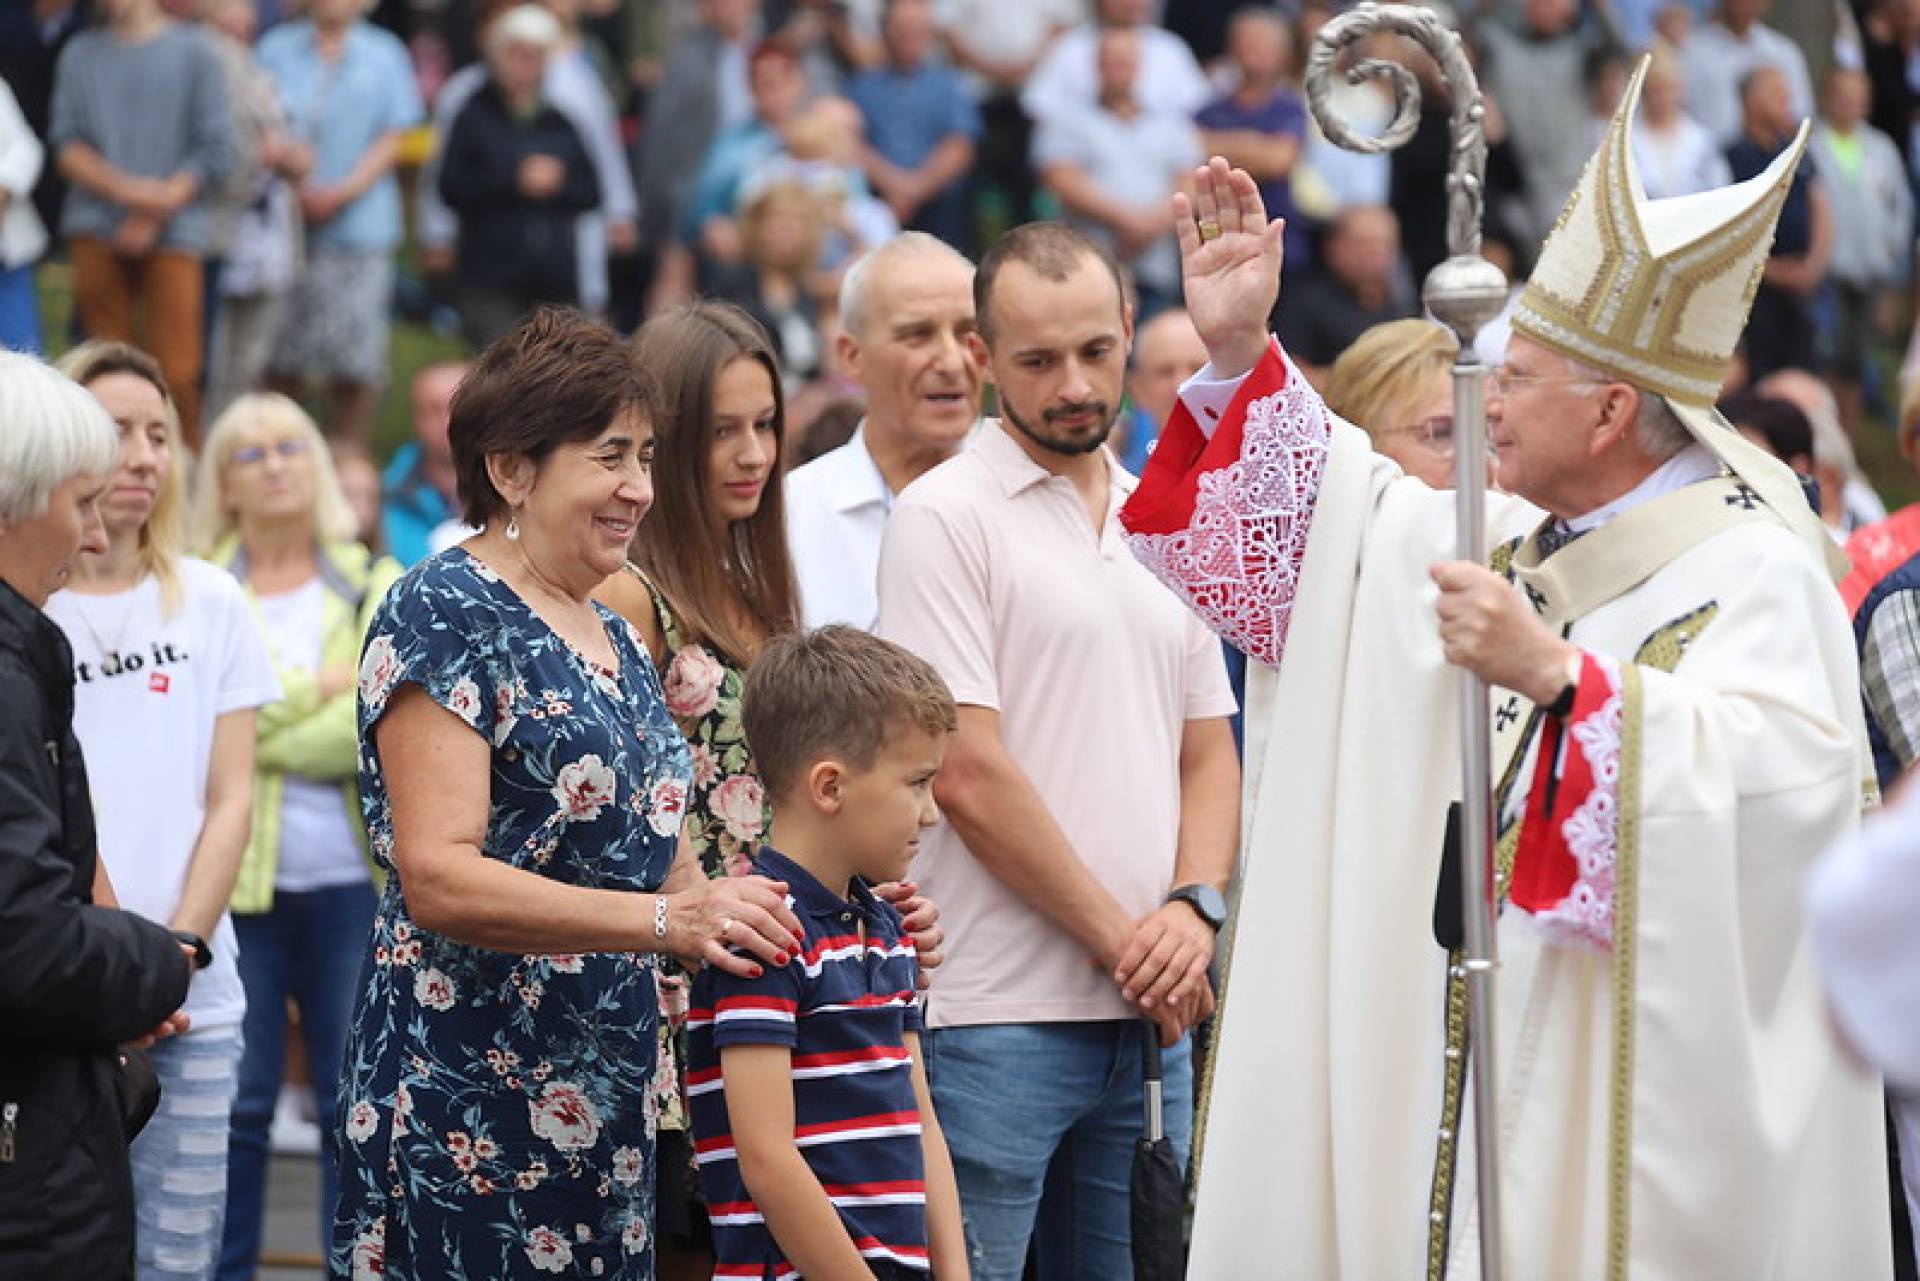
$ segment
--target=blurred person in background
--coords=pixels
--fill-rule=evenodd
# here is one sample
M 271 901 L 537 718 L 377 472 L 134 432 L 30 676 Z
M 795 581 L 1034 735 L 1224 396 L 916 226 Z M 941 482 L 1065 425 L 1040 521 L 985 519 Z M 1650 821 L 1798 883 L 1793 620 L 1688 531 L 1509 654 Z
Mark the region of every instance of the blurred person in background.
M 488 78 L 452 121 L 438 171 L 440 196 L 460 220 L 453 285 L 464 332 L 474 347 L 484 347 L 513 328 L 528 311 L 545 304 L 573 305 L 579 301 L 575 220 L 601 202 L 598 175 L 579 133 L 568 117 L 543 97 L 544 68 L 559 35 L 559 25 L 543 7 L 522 4 L 489 25 L 485 38 Z
M 1190 46 L 1181 38 L 1156 23 L 1150 0 L 1091 0 L 1092 18 L 1056 38 L 1027 79 L 1020 102 L 1037 128 L 1059 113 L 1081 114 L 1096 107 L 1106 92 L 1099 68 L 1099 44 L 1108 32 L 1129 32 L 1138 40 L 1138 87 L 1141 109 L 1189 118 L 1212 97 L 1212 89 Z
M 90 761 L 101 857 L 122 905 L 202 940 L 211 953 L 183 1005 L 192 1028 L 151 1051 L 163 1090 L 159 1111 L 132 1146 L 141 1278 L 211 1278 L 217 1265 L 225 1203 L 227 1152 L 245 1003 L 228 903 L 250 834 L 256 710 L 282 696 L 267 648 L 243 589 L 224 570 L 186 555 L 186 457 L 175 406 L 156 360 L 126 344 L 94 342 L 69 351 L 60 366 L 103 405 L 119 429 L 120 453 L 101 506 L 108 546 L 77 561 L 70 586 L 50 599 L 48 611 L 72 645 L 77 680 L 74 728 Z
M 1339 356 L 1366 331 L 1381 323 L 1413 315 L 1416 309 L 1401 272 L 1399 222 L 1389 207 L 1352 206 L 1341 211 L 1326 229 L 1316 267 L 1289 285 L 1278 308 L 1276 330 L 1293 360 L 1309 379 L 1317 383 Z
M 320 421 L 329 436 L 365 445 L 386 373 L 395 254 L 403 238 L 401 195 L 395 173 L 402 134 L 424 118 L 411 63 L 399 39 L 363 19 L 368 0 L 309 0 L 306 17 L 267 30 L 256 51 L 259 62 L 273 78 L 286 111 L 293 158 L 307 172 L 296 193 L 306 235 L 302 260 L 269 363 L 272 389 L 296 397 L 308 377 L 325 383 L 328 409 Z
M 1331 412 L 1368 432 L 1374 451 L 1394 460 L 1407 473 L 1435 489 L 1453 489 L 1455 448 L 1451 370 L 1459 345 L 1450 330 L 1428 319 L 1409 318 L 1379 324 L 1365 331 L 1334 362 L 1326 377 L 1323 396 Z
M 242 397 L 212 425 L 198 468 L 195 523 L 210 559 L 243 586 L 261 627 L 283 695 L 257 713 L 252 824 L 230 903 L 247 1006 L 226 1173 L 227 1207 L 218 1276 L 224 1281 L 247 1281 L 257 1263 L 264 1215 L 269 1131 L 283 1079 L 287 1002 L 297 1005 L 320 1131 L 320 1222 L 331 1214 L 335 1188 L 335 1102 L 346 1029 L 376 902 L 357 797 L 356 673 L 361 641 L 375 609 L 401 568 L 362 547 L 324 439 L 307 413 L 284 396 L 266 392 Z
M 1839 405 L 1832 388 L 1819 376 L 1804 369 L 1785 369 L 1758 379 L 1752 386 L 1759 395 L 1784 401 L 1796 407 L 1807 420 L 1811 433 L 1814 475 L 1820 487 L 1822 516 L 1837 538 L 1843 538 L 1857 527 L 1886 518 L 1885 505 L 1861 471 L 1849 435 L 1839 416 Z
M 205 299 L 201 262 L 211 243 L 210 199 L 231 168 L 232 122 L 218 59 L 199 32 L 171 21 L 155 0 L 103 0 L 104 27 L 79 34 L 65 47 L 56 70 L 49 147 L 70 187 L 59 224 L 73 264 L 75 310 L 80 330 L 90 338 L 132 341 L 138 311 L 145 342 L 176 391 L 185 442 L 197 442 Z
M 1011 4 L 1001 0 L 941 0 L 936 9 L 942 39 L 949 59 L 966 74 L 966 83 L 976 99 L 981 121 L 975 177 L 998 195 L 1006 222 L 1014 226 L 1031 219 L 1037 188 L 1029 159 L 1033 124 L 1020 102 L 1020 91 L 1055 40 L 1083 18 L 1085 7 L 1082 0 L 1026 0 Z
M 408 387 L 413 437 L 396 451 L 383 476 L 382 527 L 384 548 L 403 566 L 410 567 L 429 555 L 428 536 L 457 511 L 457 481 L 448 434 L 453 396 L 471 366 L 465 361 L 437 361 L 419 369 Z
M 49 244 L 48 232 L 34 205 L 32 194 L 45 165 L 45 148 L 30 127 L 11 89 L 0 79 L 0 349 L 37 354 L 42 346 L 34 268 Z
M 201 24 L 223 68 L 233 120 L 234 166 L 213 203 L 217 265 L 210 259 L 206 279 L 209 322 L 206 411 L 210 419 L 218 417 L 231 402 L 261 385 L 286 300 L 298 271 L 301 230 L 293 184 L 303 179 L 312 160 L 310 149 L 289 145 L 275 84 L 252 55 L 257 13 L 253 0 L 200 0 Z
M 619 121 L 605 86 L 577 40 L 570 46 L 567 22 L 576 16 L 573 6 L 555 0 L 544 5 L 561 23 L 546 58 L 541 87 L 542 99 L 569 119 L 591 159 L 601 192 L 601 205 L 578 216 L 575 226 L 579 303 L 584 310 L 597 315 L 607 310 L 611 298 L 610 259 L 630 259 L 638 247 L 638 209 L 633 177 L 619 133 Z M 434 101 L 435 146 L 416 187 L 415 233 L 423 248 L 422 263 L 431 274 L 444 275 L 454 269 L 459 220 L 439 196 L 440 163 L 455 119 L 490 78 L 490 66 L 485 61 L 461 68 L 449 78 Z M 495 11 L 495 20 L 512 9 L 504 8 Z
M 1184 308 L 1171 308 L 1143 323 L 1136 332 L 1126 393 L 1133 408 L 1116 423 L 1109 445 L 1127 470 L 1137 476 L 1145 465 L 1148 455 L 1177 400 L 1179 386 L 1207 364 L 1206 349 Z
M 714 294 L 743 307 L 774 340 L 787 378 L 795 384 L 811 381 L 822 373 L 826 353 L 820 330 L 816 272 L 825 231 L 824 215 L 819 201 L 807 187 L 793 181 L 777 181 L 747 195 L 739 215 L 745 257 L 740 264 L 715 270 Z
M 1663 42 L 1653 48 L 1631 137 L 1634 154 L 1648 198 L 1657 199 L 1687 195 L 1727 185 L 1731 177 L 1720 144 L 1704 126 L 1683 111 L 1684 68 L 1681 56 Z
M 1827 73 L 1822 115 L 1809 146 L 1831 205 L 1833 225 L 1829 278 L 1837 321 L 1823 336 L 1824 367 L 1838 400 L 1840 423 L 1850 430 L 1861 420 L 1863 380 L 1870 374 L 1869 355 L 1892 327 L 1884 322 L 1898 305 L 1898 294 L 1910 275 L 1914 221 L 1913 189 L 1901 146 L 1867 123 L 1870 82 L 1860 70 L 1836 66 Z
M 970 173 L 973 167 L 982 126 L 977 106 L 956 71 L 935 58 L 936 27 L 932 0 L 887 0 L 882 18 L 883 62 L 852 77 L 846 93 L 864 114 L 866 135 L 865 174 L 876 192 L 886 201 L 901 226 L 932 233 L 964 253 L 973 243 Z
M 809 628 L 837 621 L 870 629 L 877 617 L 876 575 L 883 536 L 897 495 L 919 477 L 959 451 L 977 423 L 981 401 L 981 369 L 966 341 L 974 329 L 973 264 L 944 242 L 921 232 L 906 232 L 857 261 L 840 283 L 837 359 L 866 395 L 866 415 L 848 443 L 787 474 L 785 496 L 789 545 L 800 589 L 803 618 Z
M 1290 178 L 1304 148 L 1307 131 L 1307 109 L 1298 87 L 1291 31 L 1285 18 L 1278 10 L 1248 6 L 1235 11 L 1228 29 L 1228 57 L 1234 78 L 1233 89 L 1203 106 L 1196 115 L 1206 155 L 1221 155 L 1256 178 L 1269 215 L 1286 219 L 1286 264 L 1291 271 L 1303 268 L 1312 260 L 1307 220 L 1297 217 Z
M 1711 19 L 1695 26 L 1680 48 L 1686 70 L 1685 99 L 1687 112 L 1724 146 L 1736 143 L 1743 131 L 1742 109 L 1746 80 L 1757 70 L 1768 67 L 1780 73 L 1787 117 L 1794 122 L 1811 117 L 1815 104 L 1806 56 L 1791 38 L 1761 21 L 1771 7 L 1771 0 L 1718 0 Z
M 1849 538 L 1845 549 L 1854 569 L 1840 584 L 1840 591 L 1851 612 L 1857 609 L 1868 593 L 1883 577 L 1920 551 L 1920 502 L 1903 507 L 1885 518 L 1857 529 Z M 1909 383 L 1905 390 L 1899 412 L 1896 437 L 1899 453 L 1909 467 L 1920 471 L 1920 383 Z
M 1063 105 L 1043 118 L 1035 132 L 1033 159 L 1043 187 L 1057 198 L 1068 219 L 1102 241 L 1130 271 L 1139 301 L 1137 319 L 1145 319 L 1177 301 L 1180 268 L 1167 198 L 1205 154 L 1190 114 L 1159 107 L 1144 91 L 1141 34 L 1130 26 L 1103 29 L 1097 43 L 1098 101 L 1091 106 Z
M 806 79 L 791 51 L 771 41 L 756 41 L 760 6 L 756 0 L 698 0 L 691 22 L 676 32 L 668 47 L 660 81 L 649 96 L 646 127 L 637 147 L 642 250 L 653 258 L 651 294 L 660 306 L 690 295 L 694 285 L 693 247 L 704 216 L 694 212 L 700 177 L 721 140 L 740 134 L 757 119 L 775 129 L 799 106 Z M 757 64 L 776 53 L 786 57 L 778 92 Z M 710 202 L 715 212 L 732 208 L 732 191 Z
M 329 450 L 340 488 L 354 520 L 356 541 L 369 550 L 385 553 L 381 530 L 384 508 L 383 482 L 380 467 L 363 451 L 351 446 L 330 445 Z
M 74 656 L 60 629 L 43 611 L 50 595 L 67 583 L 79 555 L 100 555 L 108 544 L 98 505 L 119 455 L 114 427 L 97 401 L 65 378 L 23 354 L 0 353 L 0 554 L 0 705 L 8 710 L 0 736 L 0 1012 L 10 1031 L 0 1056 L 5 1098 L 0 1118 L 0 1273 L 16 1277 L 129 1279 L 134 1276 L 135 1216 L 119 1046 L 181 1025 L 176 1016 L 194 971 L 166 926 L 115 906 L 99 864 L 89 775 L 74 730 Z
M 738 227 L 733 217 L 743 184 L 757 171 L 786 149 L 786 135 L 806 104 L 808 82 L 793 51 L 769 39 L 754 47 L 749 64 L 753 112 L 750 118 L 719 134 L 701 161 L 677 231 L 699 263 L 737 261 L 742 253 Z

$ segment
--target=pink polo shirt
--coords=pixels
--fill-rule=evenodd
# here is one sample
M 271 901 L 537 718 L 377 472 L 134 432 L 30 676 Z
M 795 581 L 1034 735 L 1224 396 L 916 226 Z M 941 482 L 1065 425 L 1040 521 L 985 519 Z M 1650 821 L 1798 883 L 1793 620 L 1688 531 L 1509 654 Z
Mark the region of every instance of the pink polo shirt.
M 989 423 L 965 452 L 923 476 L 899 497 L 887 530 L 879 564 L 880 634 L 904 645 L 939 669 L 959 703 L 998 710 L 1004 742 L 1088 868 L 1136 919 L 1157 908 L 1172 885 L 1180 815 L 1180 747 L 1186 721 L 1229 716 L 1235 709 L 1218 640 L 1127 552 L 1116 515 L 1137 481 L 1109 457 L 1111 492 L 1104 528 L 1096 534 L 1073 484 L 1034 463 L 1000 423 Z M 1137 1016 L 1081 945 L 984 869 L 944 823 L 925 837 L 911 875 L 940 907 L 949 957 L 933 975 L 927 1006 L 928 1026 L 1106 1020 Z

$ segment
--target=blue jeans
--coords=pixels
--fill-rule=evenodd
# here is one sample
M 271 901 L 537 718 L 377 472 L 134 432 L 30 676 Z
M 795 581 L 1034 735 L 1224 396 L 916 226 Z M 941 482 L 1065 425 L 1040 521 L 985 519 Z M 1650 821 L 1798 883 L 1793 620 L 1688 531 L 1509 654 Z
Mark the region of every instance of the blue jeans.
M 1030 1238 L 1036 1242 L 1037 1281 L 1066 1281 L 1091 1277 L 1120 1281 L 1130 1277 L 1129 1178 L 1135 1144 L 1143 1136 L 1142 1025 L 1137 1021 L 986 1025 L 926 1031 L 921 1039 L 933 1100 L 955 1167 L 974 1281 L 1021 1281 Z M 1192 1123 L 1190 1041 L 1164 1052 L 1165 1127 L 1182 1165 L 1187 1161 Z
M 202 1281 L 213 1276 L 219 1253 L 226 1188 L 228 1117 L 235 1093 L 236 1069 L 242 1052 L 240 1028 L 227 1026 L 189 1032 L 154 1044 L 150 1054 L 163 1091 L 158 1110 L 130 1147 L 136 1202 L 138 1281 Z
M 34 269 L 31 264 L 8 268 L 0 265 L 0 348 L 37 355 L 43 351 Z
M 228 1208 L 218 1276 L 223 1281 L 245 1281 L 253 1276 L 261 1240 L 267 1173 L 269 1132 L 283 1075 L 287 998 L 299 1007 L 319 1120 L 322 1203 L 315 1226 L 324 1250 L 337 1194 L 333 1120 L 344 1045 L 377 900 L 370 882 L 294 893 L 276 892 L 270 912 L 232 916 L 240 947 L 239 968 L 247 992 L 246 1047 L 231 1115 L 232 1127 L 227 1175 Z

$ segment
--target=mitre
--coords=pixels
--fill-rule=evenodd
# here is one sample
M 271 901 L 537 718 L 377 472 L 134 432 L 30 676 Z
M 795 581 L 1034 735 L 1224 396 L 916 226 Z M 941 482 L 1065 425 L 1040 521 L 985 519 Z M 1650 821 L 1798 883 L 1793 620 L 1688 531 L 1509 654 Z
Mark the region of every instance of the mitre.
M 1591 158 L 1545 245 L 1512 316 L 1514 332 L 1665 399 L 1682 423 L 1839 574 L 1846 572 L 1846 560 L 1811 508 L 1796 476 L 1784 464 L 1738 435 L 1713 407 L 1739 343 L 1773 243 L 1775 228 L 1810 131 L 1807 123 L 1761 174 L 1735 185 L 1658 201 L 1645 196 L 1632 149 L 1633 121 L 1649 60 L 1644 58 L 1632 76 L 1600 148 Z

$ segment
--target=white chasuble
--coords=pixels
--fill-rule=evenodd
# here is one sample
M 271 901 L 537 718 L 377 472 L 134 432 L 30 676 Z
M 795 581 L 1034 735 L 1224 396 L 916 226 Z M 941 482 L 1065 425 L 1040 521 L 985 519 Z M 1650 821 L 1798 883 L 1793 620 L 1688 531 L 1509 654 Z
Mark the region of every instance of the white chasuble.
M 1499 1079 L 1507 1275 L 1520 1278 L 1882 1278 L 1891 1272 L 1879 1084 L 1848 1066 L 1831 1041 L 1797 894 L 1805 867 L 1857 821 L 1864 760 L 1852 632 L 1822 565 L 1734 480 L 1720 477 L 1649 501 L 1540 562 L 1531 541 L 1510 557 L 1517 590 L 1587 655 L 1577 712 L 1559 755 L 1584 754 L 1596 783 L 1566 827 L 1580 860 L 1578 923 L 1507 906 L 1499 924 Z M 1459 797 L 1457 674 L 1441 657 L 1428 568 L 1453 556 L 1453 498 L 1406 479 L 1354 429 L 1335 421 L 1275 348 L 1241 387 L 1209 439 L 1178 409 L 1124 517 L 1136 555 L 1249 656 L 1246 840 L 1213 1067 L 1203 1089 L 1192 1277 L 1392 1278 L 1477 1275 L 1470 1111 L 1463 1108 L 1464 993 L 1434 937 L 1434 899 L 1448 806 Z M 1522 699 L 1494 690 L 1495 779 L 1509 778 L 1502 860 L 1517 844 L 1543 718 Z M 1516 499 L 1489 495 L 1489 543 L 1509 543 L 1542 516 Z

